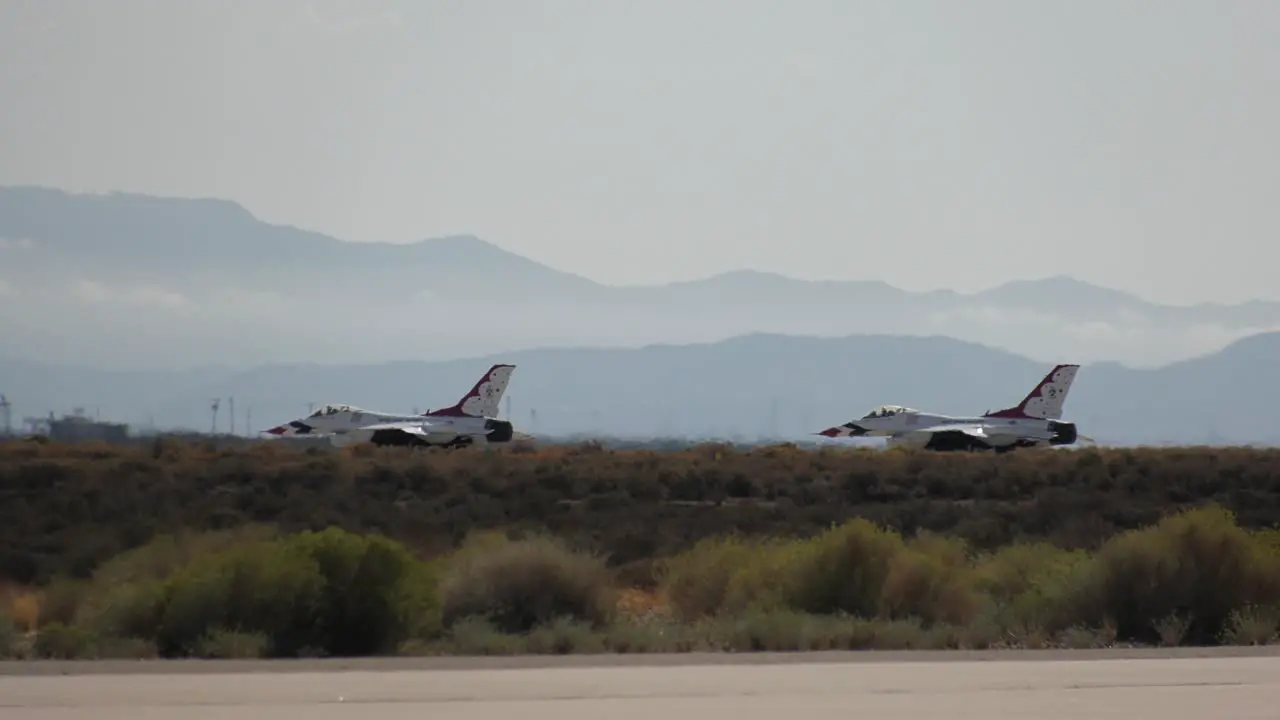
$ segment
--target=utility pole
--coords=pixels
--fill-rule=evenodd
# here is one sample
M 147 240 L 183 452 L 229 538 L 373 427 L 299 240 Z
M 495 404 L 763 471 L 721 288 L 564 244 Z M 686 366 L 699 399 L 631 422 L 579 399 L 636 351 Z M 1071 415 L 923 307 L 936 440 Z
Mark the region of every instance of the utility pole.
M 0 418 L 3 422 L 4 437 L 10 437 L 12 434 L 12 422 L 11 409 L 12 405 L 5 395 L 0 394 Z

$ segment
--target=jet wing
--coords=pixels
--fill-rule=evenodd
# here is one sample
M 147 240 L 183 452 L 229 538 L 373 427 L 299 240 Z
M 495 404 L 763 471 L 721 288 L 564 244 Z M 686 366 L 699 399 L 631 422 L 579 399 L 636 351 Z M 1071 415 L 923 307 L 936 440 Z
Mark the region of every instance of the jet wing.
M 912 432 L 924 435 L 951 432 L 961 433 L 982 441 L 999 441 L 1017 439 L 1049 440 L 1053 436 L 1047 430 L 1043 432 L 1026 428 L 1006 428 L 999 425 L 990 424 L 970 423 L 972 424 L 942 424 L 916 429 Z
M 393 430 L 404 432 L 408 434 L 424 437 L 430 434 L 434 435 L 443 432 L 452 432 L 448 427 L 431 428 L 430 423 L 414 422 L 395 422 L 393 423 L 380 423 L 360 426 L 360 431 L 370 431 Z
M 379 423 L 362 426 L 358 429 L 362 432 L 395 431 L 437 442 L 455 438 L 461 435 L 484 435 L 486 431 L 478 428 L 476 432 L 460 432 L 457 427 L 447 423 L 434 423 L 427 421 L 402 421 L 387 423 Z

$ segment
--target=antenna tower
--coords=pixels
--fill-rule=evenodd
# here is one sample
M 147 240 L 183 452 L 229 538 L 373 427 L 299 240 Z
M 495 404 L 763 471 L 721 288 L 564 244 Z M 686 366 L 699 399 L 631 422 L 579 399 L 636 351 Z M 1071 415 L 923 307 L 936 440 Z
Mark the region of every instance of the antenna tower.
M 3 432 L 5 437 L 12 436 L 12 420 L 11 409 L 12 405 L 5 395 L 0 394 L 0 419 L 3 423 Z
M 216 435 L 217 431 L 216 427 L 217 421 L 217 416 L 220 404 L 220 399 L 216 398 L 211 401 L 212 418 L 211 433 L 212 434 Z

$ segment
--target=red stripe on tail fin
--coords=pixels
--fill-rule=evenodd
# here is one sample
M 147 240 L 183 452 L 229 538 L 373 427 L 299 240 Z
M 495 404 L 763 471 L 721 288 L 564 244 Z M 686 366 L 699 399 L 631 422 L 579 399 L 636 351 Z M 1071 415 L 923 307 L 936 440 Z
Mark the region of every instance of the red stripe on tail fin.
M 1034 389 L 1015 407 L 987 413 L 983 417 L 1034 419 L 1049 419 L 1056 420 L 1061 418 L 1066 397 L 1080 366 L 1076 364 L 1060 364 L 1050 371 Z
M 447 417 L 494 417 L 498 415 L 499 404 L 508 385 L 511 374 L 516 366 L 509 364 L 495 364 L 479 379 L 470 391 L 451 407 L 422 413 L 424 416 Z

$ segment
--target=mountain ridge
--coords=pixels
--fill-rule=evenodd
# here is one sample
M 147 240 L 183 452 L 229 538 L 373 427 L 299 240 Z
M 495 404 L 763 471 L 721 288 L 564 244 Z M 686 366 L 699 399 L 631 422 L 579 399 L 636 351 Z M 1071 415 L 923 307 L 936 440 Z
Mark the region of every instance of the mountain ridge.
M 265 223 L 233 200 L 171 199 L 132 193 L 75 194 L 45 187 L 0 187 L 0 237 L 10 241 L 0 249 L 0 333 L 27 358 L 92 355 L 104 367 L 171 367 L 210 364 L 256 365 L 306 357 L 345 363 L 375 361 L 398 355 L 437 359 L 473 356 L 512 347 L 583 345 L 610 347 L 709 341 L 759 331 L 838 337 L 850 334 L 946 335 L 1013 350 L 1032 348 L 1037 360 L 1050 361 L 1069 352 L 1088 362 L 1109 359 L 1149 366 L 1211 350 L 1246 335 L 1280 328 L 1280 302 L 1260 300 L 1237 304 L 1159 305 L 1124 291 L 1097 286 L 1062 275 L 1012 281 L 970 294 L 952 290 L 909 291 L 880 280 L 802 280 L 766 270 L 736 269 L 697 279 L 645 285 L 611 285 L 558 269 L 472 235 L 458 234 L 403 243 L 352 242 L 293 226 Z
M 963 297 L 980 297 L 1009 292 L 1040 289 L 1049 286 L 1094 292 L 1158 307 L 1195 308 L 1201 307 L 1228 308 L 1276 304 L 1280 302 L 1263 299 L 1253 299 L 1232 303 L 1200 301 L 1184 306 L 1156 302 L 1131 292 L 1089 282 L 1064 274 L 1009 280 L 980 290 L 964 291 L 944 287 L 918 291 L 907 290 L 883 280 L 861 279 L 808 279 L 755 268 L 740 268 L 721 271 L 697 278 L 634 284 L 612 284 L 555 267 L 543 261 L 507 249 L 495 242 L 467 233 L 431 236 L 404 242 L 373 240 L 348 240 L 323 232 L 288 223 L 277 223 L 263 220 L 237 201 L 211 197 L 160 196 L 124 191 L 86 192 L 78 193 L 37 185 L 0 185 L 0 199 L 8 192 L 36 193 L 42 198 L 74 201 L 80 199 L 119 200 L 161 207 L 166 205 L 219 208 L 227 216 L 254 223 L 273 230 L 284 230 L 353 249 L 394 248 L 400 249 L 417 248 L 463 253 L 485 253 L 491 257 L 518 261 L 561 275 L 577 277 L 600 287 L 614 289 L 644 288 L 651 289 L 704 283 L 742 277 L 768 279 L 774 282 L 802 284 L 817 286 L 850 285 L 871 287 L 912 295 L 942 294 Z

